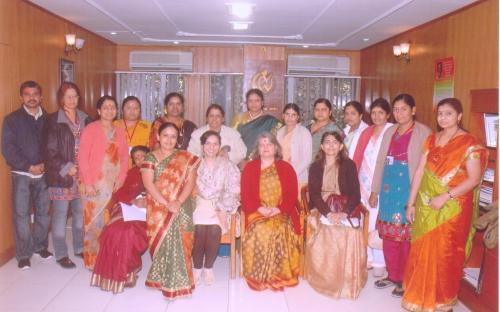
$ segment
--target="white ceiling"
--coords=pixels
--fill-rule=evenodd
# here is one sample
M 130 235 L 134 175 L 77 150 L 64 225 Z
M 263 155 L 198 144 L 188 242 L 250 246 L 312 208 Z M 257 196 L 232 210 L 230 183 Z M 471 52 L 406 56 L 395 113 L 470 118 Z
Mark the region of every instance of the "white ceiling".
M 169 45 L 176 41 L 181 44 L 241 44 L 245 43 L 276 44 L 290 46 L 301 46 L 306 45 L 310 47 L 358 50 L 383 40 L 475 2 L 476 0 L 246 0 L 255 5 L 253 15 L 246 19 L 240 19 L 231 16 L 225 2 L 244 2 L 240 0 L 30 0 L 35 4 L 118 44 L 151 45 Z M 228 21 L 249 20 L 253 22 L 248 30 L 234 31 Z

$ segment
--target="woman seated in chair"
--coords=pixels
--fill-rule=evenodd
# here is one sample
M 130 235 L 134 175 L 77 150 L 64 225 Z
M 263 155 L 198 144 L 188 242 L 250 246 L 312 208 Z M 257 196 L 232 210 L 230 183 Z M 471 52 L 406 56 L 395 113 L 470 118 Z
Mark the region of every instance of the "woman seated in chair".
M 142 254 L 147 250 L 148 244 L 146 233 L 146 221 L 125 221 L 123 217 L 121 203 L 128 205 L 133 205 L 139 208 L 146 208 L 145 201 L 143 196 L 144 188 L 141 177 L 140 168 L 149 149 L 145 146 L 136 146 L 130 151 L 134 166 L 128 171 L 127 176 L 122 187 L 114 193 L 107 207 L 111 217 L 110 221 L 104 228 L 100 236 L 100 248 L 96 260 L 91 280 L 91 286 L 96 286 L 106 291 L 111 291 L 115 293 L 123 292 L 124 287 L 132 287 L 136 284 L 137 273 L 141 268 L 142 264 L 141 259 Z
M 355 163 L 348 158 L 342 136 L 336 132 L 330 131 L 323 134 L 321 140 L 320 151 L 315 162 L 311 165 L 309 173 L 309 185 L 310 209 L 313 209 L 307 220 L 308 228 L 305 259 L 305 276 L 311 286 L 317 291 L 325 295 L 337 298 L 357 298 L 367 279 L 366 262 L 366 250 L 362 230 L 359 226 L 359 219 L 348 217 L 354 215 L 355 211 L 360 208 L 360 190 Z M 336 206 L 340 208 L 332 212 L 331 206 Z
M 281 290 L 285 287 L 298 285 L 300 249 L 299 236 L 301 232 L 298 212 L 295 205 L 298 197 L 298 186 L 297 177 L 293 168 L 290 164 L 282 160 L 281 148 L 274 135 L 268 132 L 262 132 L 257 138 L 257 146 L 251 161 L 245 166 L 241 180 L 241 192 L 242 208 L 245 214 L 246 222 L 246 231 L 242 239 L 242 249 L 243 273 L 250 288 L 257 290 L 263 290 L 269 288 L 273 290 Z
M 200 140 L 203 157 L 197 170 L 196 191 L 196 207 L 193 214 L 194 232 L 193 261 L 193 276 L 195 283 L 198 283 L 203 272 L 205 284 L 211 285 L 215 279 L 212 267 L 216 259 L 222 234 L 228 232 L 230 223 L 228 217 L 236 212 L 239 206 L 240 190 L 240 172 L 237 166 L 226 157 L 219 155 L 221 147 L 221 137 L 218 132 L 210 130 L 201 134 Z

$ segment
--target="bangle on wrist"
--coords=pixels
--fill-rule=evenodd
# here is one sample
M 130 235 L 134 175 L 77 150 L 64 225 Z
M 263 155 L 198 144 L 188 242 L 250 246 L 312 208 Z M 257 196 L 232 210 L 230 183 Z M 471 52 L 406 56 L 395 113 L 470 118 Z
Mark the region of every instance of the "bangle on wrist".
M 447 193 L 450 199 L 453 199 L 454 198 L 450 191 L 448 189 Z

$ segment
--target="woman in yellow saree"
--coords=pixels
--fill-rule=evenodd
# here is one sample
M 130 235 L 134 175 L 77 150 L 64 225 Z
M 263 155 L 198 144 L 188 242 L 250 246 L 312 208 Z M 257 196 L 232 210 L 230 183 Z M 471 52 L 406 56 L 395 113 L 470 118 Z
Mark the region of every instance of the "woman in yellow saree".
M 241 201 L 246 220 L 246 231 L 242 239 L 243 274 L 250 288 L 259 291 L 269 288 L 276 291 L 281 291 L 286 287 L 298 285 L 300 247 L 299 236 L 301 232 L 299 217 L 295 204 L 298 196 L 298 184 L 296 175 L 292 166 L 281 159 L 282 155 L 280 146 L 275 137 L 270 132 L 263 132 L 257 138 L 257 144 L 254 159 L 247 164 L 241 176 Z
M 487 152 L 477 139 L 461 128 L 462 108 L 460 101 L 450 97 L 439 102 L 437 108 L 437 121 L 441 131 L 428 137 L 425 143 L 423 154 L 413 181 L 407 207 L 407 219 L 413 223 L 411 249 L 405 270 L 403 285 L 405 289 L 402 306 L 411 311 L 451 311 L 456 301 L 465 260 L 470 250 L 470 245 L 474 232 L 472 223 L 477 214 L 477 188 L 487 161 Z
M 142 166 L 142 177 L 144 185 L 148 193 L 147 198 L 147 232 L 152 263 L 146 281 L 146 286 L 160 290 L 167 299 L 174 299 L 180 297 L 190 296 L 195 286 L 192 272 L 191 253 L 193 245 L 193 232 L 194 228 L 192 218 L 193 209 L 191 205 L 190 196 L 196 181 L 195 172 L 199 159 L 195 156 L 186 151 L 176 149 L 179 130 L 173 123 L 167 122 L 160 126 L 158 134 L 159 148 L 146 156 Z

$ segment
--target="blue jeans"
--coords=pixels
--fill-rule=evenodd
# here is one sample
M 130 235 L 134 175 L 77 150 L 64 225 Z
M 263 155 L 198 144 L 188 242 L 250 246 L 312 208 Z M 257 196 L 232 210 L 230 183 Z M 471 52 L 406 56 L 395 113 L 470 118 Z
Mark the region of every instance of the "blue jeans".
M 16 258 L 18 261 L 24 259 L 29 259 L 34 252 L 42 251 L 48 247 L 48 234 L 50 218 L 49 215 L 49 206 L 50 202 L 49 197 L 48 188 L 44 177 L 35 179 L 20 174 L 12 173 L 12 198 L 13 212 L 14 236 L 16 247 Z M 30 224 L 30 214 L 32 206 L 34 210 L 34 220 L 33 231 L 31 231 Z
M 68 251 L 66 243 L 66 236 L 67 214 L 69 206 L 71 205 L 72 217 L 72 225 L 73 249 L 75 254 L 83 252 L 83 208 L 80 198 L 71 200 L 53 200 L 52 231 L 52 237 L 54 248 L 55 256 L 57 260 L 62 258 L 68 256 Z

